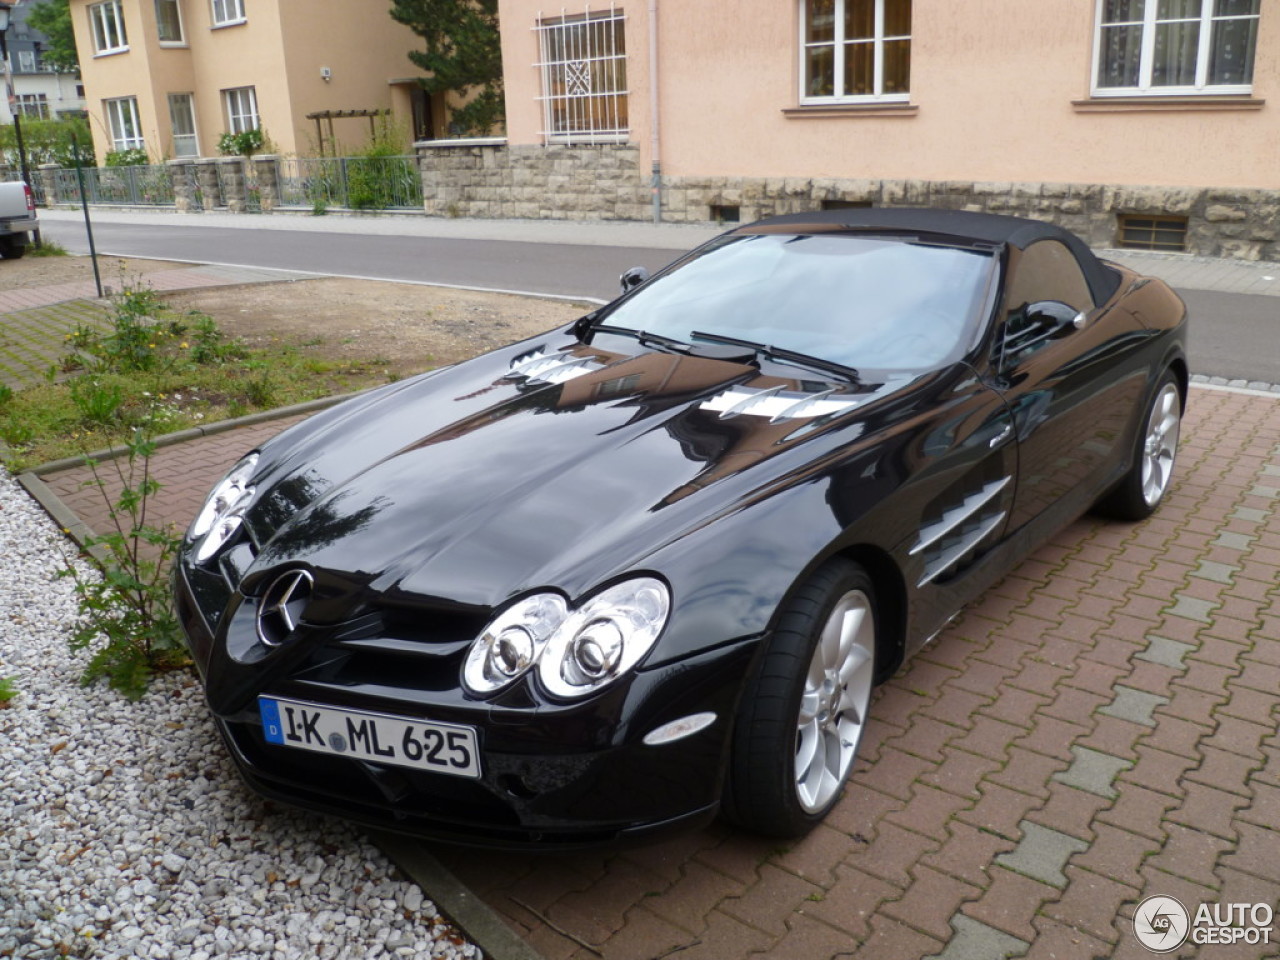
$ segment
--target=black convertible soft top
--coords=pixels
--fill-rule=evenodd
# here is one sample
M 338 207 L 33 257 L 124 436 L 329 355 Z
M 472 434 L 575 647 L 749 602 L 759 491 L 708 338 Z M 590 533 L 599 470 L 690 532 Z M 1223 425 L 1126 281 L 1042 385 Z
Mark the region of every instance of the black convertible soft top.
M 740 228 L 744 232 L 788 230 L 794 232 L 853 230 L 904 232 L 955 238 L 995 245 L 1004 244 L 1022 249 L 1039 240 L 1052 239 L 1065 244 L 1076 257 L 1097 304 L 1102 305 L 1112 296 L 1120 281 L 1120 274 L 1097 258 L 1086 243 L 1069 231 L 1050 223 L 1018 217 L 976 212 L 926 208 L 851 208 L 784 215 L 755 222 Z

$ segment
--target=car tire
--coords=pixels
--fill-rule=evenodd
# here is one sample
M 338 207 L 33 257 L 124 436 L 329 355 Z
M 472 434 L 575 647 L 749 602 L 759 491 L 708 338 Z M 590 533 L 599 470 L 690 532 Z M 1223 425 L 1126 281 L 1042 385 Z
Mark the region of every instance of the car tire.
M 1180 431 L 1183 402 L 1179 384 L 1172 371 L 1165 371 L 1145 406 L 1140 430 L 1136 438 L 1132 466 L 1119 483 L 1097 503 L 1096 512 L 1115 519 L 1131 521 L 1143 520 L 1153 514 L 1170 489 Z
M 856 564 L 838 558 L 821 567 L 785 604 L 760 660 L 747 685 L 735 721 L 723 812 L 729 822 L 758 834 L 795 838 L 821 821 L 838 800 L 854 764 L 874 686 L 878 630 L 875 595 L 870 576 Z
M 20 259 L 26 252 L 26 244 L 14 238 L 5 238 L 0 240 L 0 258 L 7 259 Z

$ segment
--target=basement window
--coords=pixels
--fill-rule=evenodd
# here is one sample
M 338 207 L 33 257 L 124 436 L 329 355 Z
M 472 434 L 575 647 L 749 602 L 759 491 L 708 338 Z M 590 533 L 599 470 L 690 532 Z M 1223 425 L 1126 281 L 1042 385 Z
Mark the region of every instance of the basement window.
M 1166 252 L 1185 252 L 1188 223 L 1186 217 L 1121 214 L 1118 219 L 1119 233 L 1118 244 L 1121 248 L 1138 249 Z
M 740 222 L 741 218 L 740 207 L 737 205 L 713 204 L 710 207 L 710 220 L 720 223 L 735 223 Z
M 821 209 L 825 211 L 835 210 L 856 209 L 867 209 L 873 206 L 872 201 L 862 200 L 828 199 L 821 202 Z

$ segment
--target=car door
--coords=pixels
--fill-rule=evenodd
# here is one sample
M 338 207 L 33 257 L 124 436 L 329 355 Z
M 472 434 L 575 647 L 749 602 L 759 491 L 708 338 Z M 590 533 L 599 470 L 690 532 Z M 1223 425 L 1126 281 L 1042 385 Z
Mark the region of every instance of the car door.
M 1004 397 L 1010 409 L 1017 445 L 1017 483 L 1008 533 L 1011 537 L 1040 519 L 1046 527 L 1066 522 L 1084 510 L 1098 497 L 1126 439 L 1126 429 L 1143 390 L 1143 373 L 1135 361 L 1136 337 L 1117 312 L 1095 303 L 1088 284 L 1073 253 L 1057 240 L 1045 239 L 1011 251 L 992 365 L 992 384 Z

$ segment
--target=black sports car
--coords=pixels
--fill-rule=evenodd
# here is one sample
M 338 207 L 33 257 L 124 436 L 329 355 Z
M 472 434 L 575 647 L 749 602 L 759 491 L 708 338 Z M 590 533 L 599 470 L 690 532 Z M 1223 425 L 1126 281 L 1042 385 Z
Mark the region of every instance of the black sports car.
M 265 795 L 391 829 L 475 844 L 563 846 L 611 841 L 724 814 L 736 825 L 788 836 L 811 828 L 836 802 L 853 763 L 873 688 L 961 608 L 1065 524 L 1093 506 L 1127 520 L 1148 516 L 1168 490 L 1188 381 L 1185 306 L 1163 283 L 1098 260 L 1077 237 L 1039 221 L 929 210 L 850 210 L 776 218 L 729 231 L 651 277 L 628 270 L 621 297 L 564 328 L 358 397 L 289 429 L 247 456 L 219 483 L 188 533 L 175 574 L 177 605 L 221 732 L 246 779 Z

